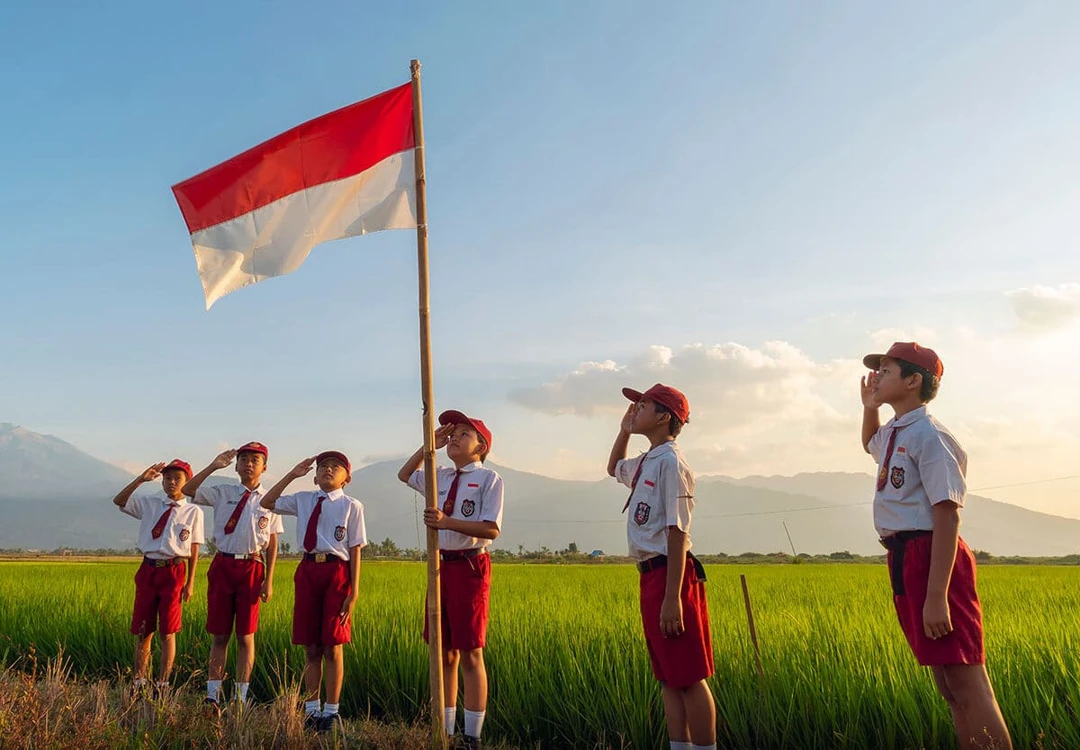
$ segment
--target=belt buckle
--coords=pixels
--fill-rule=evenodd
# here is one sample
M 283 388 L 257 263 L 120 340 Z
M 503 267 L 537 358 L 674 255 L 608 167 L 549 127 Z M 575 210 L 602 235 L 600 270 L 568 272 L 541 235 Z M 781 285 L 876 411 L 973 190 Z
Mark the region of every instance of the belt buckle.
M 161 568 L 166 567 L 170 564 L 171 560 L 157 559 L 154 562 L 155 567 Z
M 328 557 L 327 553 L 316 553 L 314 557 L 316 563 L 324 563 L 327 561 Z

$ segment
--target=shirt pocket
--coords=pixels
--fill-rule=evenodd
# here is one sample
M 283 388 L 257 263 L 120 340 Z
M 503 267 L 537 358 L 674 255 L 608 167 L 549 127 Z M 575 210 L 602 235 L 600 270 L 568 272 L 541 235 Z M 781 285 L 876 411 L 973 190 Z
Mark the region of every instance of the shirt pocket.
M 655 526 L 659 519 L 663 514 L 663 510 L 660 506 L 660 496 L 656 478 L 642 476 L 633 490 L 631 498 L 630 507 L 633 522 L 640 527 Z

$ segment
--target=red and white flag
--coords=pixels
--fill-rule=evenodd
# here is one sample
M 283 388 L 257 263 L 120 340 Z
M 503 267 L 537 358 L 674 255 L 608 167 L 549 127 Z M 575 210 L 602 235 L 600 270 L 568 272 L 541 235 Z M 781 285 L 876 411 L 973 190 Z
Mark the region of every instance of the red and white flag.
M 171 188 L 189 229 L 208 308 L 221 297 L 244 286 L 295 271 L 318 243 L 386 229 L 404 229 L 417 227 L 414 162 L 415 140 L 411 83 L 404 85 L 306 122 Z

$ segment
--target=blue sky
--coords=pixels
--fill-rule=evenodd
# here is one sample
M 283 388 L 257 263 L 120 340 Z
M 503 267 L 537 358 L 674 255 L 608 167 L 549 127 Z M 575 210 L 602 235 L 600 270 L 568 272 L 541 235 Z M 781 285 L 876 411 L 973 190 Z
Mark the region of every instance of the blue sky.
M 59 436 L 100 457 L 131 467 L 181 455 L 202 464 L 222 447 L 257 438 L 270 444 L 278 469 L 331 445 L 367 460 L 406 454 L 420 439 L 414 234 L 389 232 L 319 246 L 299 272 L 231 294 L 205 312 L 191 247 L 169 186 L 304 120 L 407 81 L 410 57 L 423 60 L 429 187 L 436 409 L 460 407 L 485 419 L 496 431 L 495 459 L 514 467 L 567 477 L 600 477 L 620 407 L 617 385 L 668 381 L 688 392 L 695 416 L 682 441 L 699 473 L 737 474 L 871 469 L 856 444 L 858 361 L 865 352 L 905 336 L 938 348 L 948 371 L 935 410 L 969 446 L 973 488 L 1069 475 L 1080 446 L 1080 410 L 1065 382 L 1080 364 L 1074 345 L 1080 332 L 1079 141 L 1080 5 L 1004 3 L 870 5 L 863 3 L 615 3 L 294 3 L 242 2 L 175 5 L 6 3 L 0 11 L 0 77 L 6 112 L 0 120 L 0 219 L 7 230 L 0 287 L 6 313 L 0 321 L 0 419 Z M 1080 484 L 1068 481 L 993 493 L 997 497 L 1072 516 Z

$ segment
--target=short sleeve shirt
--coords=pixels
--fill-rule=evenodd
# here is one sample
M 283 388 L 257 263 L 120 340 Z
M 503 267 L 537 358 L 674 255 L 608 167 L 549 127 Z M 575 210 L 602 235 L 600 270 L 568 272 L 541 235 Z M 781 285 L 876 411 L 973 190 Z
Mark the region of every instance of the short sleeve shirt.
M 307 491 L 279 497 L 275 505 L 276 513 L 297 516 L 297 546 L 305 552 L 334 554 L 344 560 L 350 560 L 350 548 L 366 546 L 367 542 L 363 505 L 359 500 L 345 495 L 341 488 L 327 493 L 320 491 Z M 309 521 L 320 497 L 325 497 L 316 526 L 316 545 L 314 549 L 303 549 L 304 541 Z
M 628 509 L 627 532 L 629 555 L 636 560 L 642 560 L 667 553 L 667 531 L 669 527 L 675 527 L 687 534 L 687 550 L 691 547 L 689 534 L 694 503 L 695 478 L 675 441 L 668 441 L 639 456 L 620 460 L 616 465 L 615 477 L 621 484 L 632 488 Z
M 900 531 L 933 529 L 932 506 L 948 500 L 963 508 L 966 492 L 967 454 L 949 431 L 927 412 L 923 406 L 887 423 L 878 430 L 868 443 L 870 454 L 878 464 L 878 474 L 885 473 L 885 487 L 875 492 L 873 507 L 875 527 L 880 536 L 888 536 Z M 890 436 L 895 428 L 896 436 L 888 465 L 884 465 Z
M 219 551 L 231 554 L 254 554 L 262 552 L 268 546 L 271 534 L 280 534 L 284 530 L 281 518 L 276 512 L 263 509 L 259 503 L 266 490 L 260 485 L 251 491 L 232 533 L 224 532 L 228 523 L 248 489 L 241 484 L 227 484 L 209 485 L 204 484 L 197 489 L 193 500 L 195 504 L 214 508 L 214 543 Z
M 455 502 L 450 517 L 458 520 L 469 521 L 494 522 L 498 528 L 502 529 L 503 503 L 503 483 L 499 474 L 477 461 L 461 468 Z M 444 550 L 480 549 L 491 545 L 493 540 L 467 536 L 457 531 L 441 529 L 439 533 L 439 547 Z M 439 500 L 437 506 L 443 510 L 451 486 L 458 472 L 456 468 L 438 467 L 436 473 Z M 422 495 L 426 492 L 424 471 L 420 468 L 411 475 L 408 485 Z
M 120 511 L 141 521 L 138 538 L 138 547 L 145 556 L 154 559 L 165 559 L 191 556 L 191 544 L 204 544 L 203 510 L 184 499 L 173 501 L 162 492 L 147 496 L 131 496 Z M 153 538 L 153 529 L 168 508 L 172 510 L 158 539 Z

